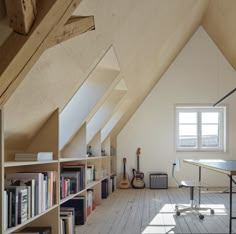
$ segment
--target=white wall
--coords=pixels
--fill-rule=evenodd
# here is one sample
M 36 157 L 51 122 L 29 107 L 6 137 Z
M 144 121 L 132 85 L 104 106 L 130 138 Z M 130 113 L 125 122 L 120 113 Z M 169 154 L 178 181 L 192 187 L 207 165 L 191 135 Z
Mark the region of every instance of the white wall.
M 140 168 L 145 174 L 145 179 L 147 186 L 149 181 L 148 174 L 151 171 L 166 171 L 169 175 L 169 186 L 175 185 L 171 177 L 171 168 L 173 160 L 177 158 L 181 159 L 190 158 L 209 158 L 236 159 L 236 92 L 223 102 L 228 105 L 228 139 L 227 152 L 223 153 L 189 152 L 175 152 L 175 104 L 212 104 L 231 90 L 236 87 L 236 73 L 207 34 L 202 27 L 200 27 L 155 87 L 119 134 L 117 140 L 117 160 L 118 172 L 122 172 L 122 158 L 127 157 L 127 170 L 131 177 L 131 169 L 136 167 L 136 149 L 141 146 L 140 164 Z M 228 181 L 225 175 L 207 170 L 203 170 L 203 180 L 213 186 L 218 185 L 228 185 Z M 197 177 L 198 168 L 187 164 L 181 164 L 181 172 L 178 174 L 179 178 L 191 179 Z M 145 76 L 144 79 L 149 79 Z

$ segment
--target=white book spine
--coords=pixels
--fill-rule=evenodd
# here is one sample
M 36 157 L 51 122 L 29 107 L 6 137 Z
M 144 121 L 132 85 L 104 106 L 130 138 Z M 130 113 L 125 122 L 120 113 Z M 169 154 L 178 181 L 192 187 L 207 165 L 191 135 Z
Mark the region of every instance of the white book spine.
M 4 191 L 4 231 L 7 229 L 8 225 L 8 206 L 7 208 L 8 202 L 8 195 L 6 191 Z
M 45 210 L 43 208 L 44 198 L 44 193 L 43 189 L 44 185 L 43 187 L 44 176 L 41 172 L 40 174 L 39 189 L 39 202 L 40 200 L 39 209 L 39 213 L 41 213 Z
M 35 215 L 35 198 L 36 200 L 35 193 L 35 181 L 36 180 L 32 179 L 31 192 L 31 217 L 34 217 Z
M 26 187 L 24 190 L 23 188 L 20 192 L 21 200 L 20 199 L 21 205 L 20 203 L 21 210 L 19 212 L 21 215 L 21 223 L 25 222 L 27 220 L 28 216 L 28 190 Z
M 26 205 L 28 205 L 27 210 L 27 219 L 31 218 L 32 216 L 32 212 L 31 214 L 32 208 L 31 207 L 32 199 L 31 190 L 31 186 L 27 186 L 27 191 L 28 201 L 27 199 L 28 204 Z

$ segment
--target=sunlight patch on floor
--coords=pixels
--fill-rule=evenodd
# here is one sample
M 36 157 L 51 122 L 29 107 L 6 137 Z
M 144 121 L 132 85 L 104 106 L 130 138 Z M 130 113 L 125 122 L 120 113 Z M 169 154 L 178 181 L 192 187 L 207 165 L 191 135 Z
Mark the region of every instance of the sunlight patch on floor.
M 174 228 L 175 230 L 176 223 L 176 219 L 178 219 L 178 218 L 175 213 L 175 205 L 177 204 L 165 204 L 155 216 L 151 221 L 148 226 L 146 226 L 142 232 L 142 234 L 155 233 L 175 233 Z M 214 209 L 214 215 L 227 215 L 227 211 L 225 205 L 223 204 L 205 204 L 200 207 L 209 208 L 207 207 Z M 201 211 L 201 213 L 210 217 L 211 215 L 209 211 Z M 189 215 L 187 211 L 186 213 L 181 213 L 181 216 Z M 188 206 L 188 204 L 178 204 L 179 206 L 183 205 Z
M 173 230 L 175 226 L 167 226 L 169 227 L 165 226 L 166 227 L 162 226 L 149 226 L 141 233 L 144 234 L 150 234 L 165 233 L 176 233 Z

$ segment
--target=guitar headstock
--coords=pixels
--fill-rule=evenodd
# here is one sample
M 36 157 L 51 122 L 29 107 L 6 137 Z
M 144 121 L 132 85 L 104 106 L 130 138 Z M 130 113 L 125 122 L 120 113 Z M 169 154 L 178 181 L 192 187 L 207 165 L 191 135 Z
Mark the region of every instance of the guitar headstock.
M 123 163 L 126 164 L 126 158 L 123 158 Z
M 136 152 L 136 154 L 138 157 L 141 153 L 141 148 L 139 147 Z

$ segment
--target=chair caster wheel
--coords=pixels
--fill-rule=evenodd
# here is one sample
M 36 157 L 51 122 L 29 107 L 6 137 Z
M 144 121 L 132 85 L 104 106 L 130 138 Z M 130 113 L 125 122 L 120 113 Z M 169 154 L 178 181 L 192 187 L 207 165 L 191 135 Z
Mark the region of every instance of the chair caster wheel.
M 211 208 L 210 212 L 212 215 L 216 212 L 212 209 Z
M 203 220 L 204 219 L 204 215 L 200 214 L 199 217 L 200 220 Z
M 180 212 L 178 210 L 176 213 L 176 216 L 180 216 Z

